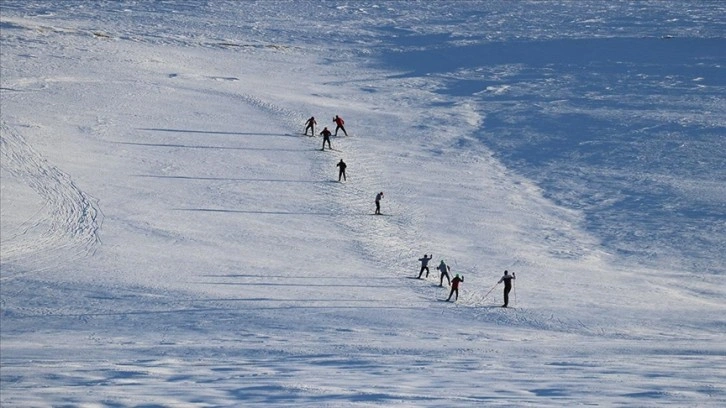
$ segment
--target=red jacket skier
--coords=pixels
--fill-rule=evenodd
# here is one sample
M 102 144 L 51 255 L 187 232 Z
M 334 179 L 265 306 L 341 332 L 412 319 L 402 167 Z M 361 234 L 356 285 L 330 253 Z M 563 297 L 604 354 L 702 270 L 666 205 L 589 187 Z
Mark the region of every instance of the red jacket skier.
M 344 132 L 345 136 L 348 136 L 346 131 L 344 127 L 344 122 L 343 118 L 342 118 L 337 115 L 333 118 L 333 122 L 336 123 L 336 127 L 334 136 L 337 136 L 338 130 L 340 129 Z
M 454 293 L 456 293 L 456 296 L 455 301 L 458 300 L 458 293 L 459 283 L 464 281 L 463 274 L 461 277 L 457 274 L 451 282 L 451 290 L 449 295 L 446 301 L 448 302 Z

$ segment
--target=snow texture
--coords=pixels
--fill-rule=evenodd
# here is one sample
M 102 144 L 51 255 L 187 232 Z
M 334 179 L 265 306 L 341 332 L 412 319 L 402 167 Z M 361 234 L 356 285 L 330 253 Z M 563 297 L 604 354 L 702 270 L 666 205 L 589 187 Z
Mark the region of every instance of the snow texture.
M 4 407 L 138 407 L 293 406 L 303 407 L 640 406 L 724 407 L 726 397 L 726 6 L 720 1 L 561 2 L 557 1 L 111 1 L 4 1 L 0 3 L 1 69 L 0 405 Z M 316 136 L 337 114 L 344 118 L 349 136 L 332 137 L 333 151 L 320 152 L 322 138 L 301 135 L 311 114 L 317 118 Z M 449 290 L 434 268 L 443 258 L 464 279 L 457 302 L 444 302 Z M 502 309 L 502 285 L 496 284 L 505 269 L 517 273 L 509 309 Z M 421 256 L 433 253 L 430 275 L 417 281 Z M 347 162 L 347 181 L 338 182 L 336 162 Z M 374 215 L 374 197 L 382 190 L 382 216 Z

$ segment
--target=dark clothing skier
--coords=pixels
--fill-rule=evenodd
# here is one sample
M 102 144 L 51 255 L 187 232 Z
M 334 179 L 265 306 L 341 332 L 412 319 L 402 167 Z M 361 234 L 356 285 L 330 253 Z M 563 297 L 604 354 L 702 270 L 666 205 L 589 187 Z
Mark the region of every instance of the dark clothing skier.
M 314 136 L 315 126 L 317 123 L 314 117 L 315 116 L 313 116 L 306 121 L 306 126 L 304 134 L 306 136 L 308 131 L 310 128 L 311 132 L 310 136 Z
M 346 163 L 345 164 L 342 158 L 339 163 L 335 166 L 338 167 L 339 167 L 339 178 L 338 180 L 340 183 L 341 179 L 342 178 L 345 182 L 346 180 L 346 175 L 345 170 L 347 166 Z
M 384 196 L 384 194 L 385 193 L 381 192 L 376 195 L 375 202 L 376 208 L 375 213 L 376 215 L 380 215 L 381 214 L 380 209 L 380 201 Z
M 325 144 L 327 141 L 329 149 L 332 149 L 330 139 L 331 133 L 326 126 L 320 133 L 323 137 L 322 151 L 323 150 L 324 151 Z
M 334 136 L 338 136 L 337 135 L 339 129 L 343 131 L 346 137 L 347 136 L 348 136 L 346 131 L 344 127 L 344 122 L 343 118 L 342 118 L 337 115 L 333 118 L 333 122 L 336 123 L 336 127 Z
M 501 279 L 496 283 L 498 284 L 504 282 L 504 290 L 503 294 L 504 298 L 504 303 L 502 307 L 508 307 L 509 294 L 512 289 L 512 280 L 516 278 L 515 273 L 509 274 L 507 270 L 505 270 L 503 275 Z
M 428 277 L 429 273 L 428 262 L 432 259 L 433 255 L 431 253 L 431 255 L 427 257 L 427 254 L 424 254 L 424 257 L 419 259 L 421 263 L 421 267 L 418 279 L 420 279 L 424 271 L 426 271 L 426 277 Z
M 440 272 L 440 285 L 438 286 L 442 287 L 443 285 L 443 278 L 446 277 L 449 286 L 451 285 L 450 274 L 449 276 L 450 268 L 447 264 L 445 264 L 444 260 L 442 260 L 437 268 Z
M 455 301 L 458 300 L 458 292 L 459 284 L 460 282 L 464 282 L 464 279 L 463 274 L 461 277 L 457 274 L 451 282 L 451 290 L 448 297 L 446 301 L 450 301 L 451 298 L 454 293 L 456 293 L 456 296 Z

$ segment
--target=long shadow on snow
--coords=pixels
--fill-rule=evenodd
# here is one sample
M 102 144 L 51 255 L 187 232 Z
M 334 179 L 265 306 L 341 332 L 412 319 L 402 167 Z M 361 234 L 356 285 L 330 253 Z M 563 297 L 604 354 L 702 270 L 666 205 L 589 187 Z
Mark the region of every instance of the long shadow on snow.
M 170 179 L 191 180 L 214 181 L 229 181 L 252 182 L 272 182 L 295 183 L 323 183 L 322 181 L 308 180 L 300 180 L 278 179 L 261 179 L 239 178 L 211 177 L 203 177 L 181 176 L 146 175 L 134 175 L 134 177 L 147 178 Z
M 318 280 L 327 279 L 333 279 L 337 281 L 344 280 L 354 280 L 358 281 L 362 278 L 358 277 L 338 277 L 332 278 L 329 276 L 288 276 L 282 275 L 260 274 L 239 274 L 219 275 L 209 274 L 207 275 L 199 275 L 200 277 L 215 278 L 259 278 L 272 279 L 276 278 L 293 279 L 301 280 L 302 279 Z
M 150 143 L 130 142 L 113 142 L 120 144 L 141 146 L 154 147 L 169 147 L 174 148 L 197 149 L 232 150 L 264 151 L 273 151 L 296 152 L 303 152 L 310 151 L 307 149 L 299 149 L 277 148 L 265 148 L 243 147 L 216 146 L 204 145 L 200 145 L 196 146 L 192 145 L 176 144 Z
M 345 214 L 331 212 L 327 213 L 319 212 L 303 212 L 285 211 L 281 211 L 237 210 L 218 209 L 198 208 L 175 208 L 174 211 L 204 212 L 239 214 L 256 214 L 279 215 L 302 215 L 325 216 L 336 216 L 343 215 Z M 360 213 L 358 214 L 347 214 L 348 216 L 367 215 Z
M 156 128 L 138 128 L 138 130 L 161 132 L 178 133 L 192 133 L 196 134 L 219 135 L 253 136 L 266 136 L 289 137 L 297 137 L 297 136 L 289 134 L 272 133 L 246 132 L 212 131 L 200 130 L 174 129 Z
M 356 287 L 365 288 L 390 288 L 390 285 L 381 285 L 361 284 L 357 285 L 351 284 L 325 284 L 303 283 L 296 284 L 294 283 L 276 283 L 264 282 L 260 283 L 238 282 L 197 282 L 197 284 L 204 285 L 213 285 L 236 286 L 270 286 L 293 287 L 335 287 L 358 288 Z M 306 301 L 305 299 L 300 301 Z

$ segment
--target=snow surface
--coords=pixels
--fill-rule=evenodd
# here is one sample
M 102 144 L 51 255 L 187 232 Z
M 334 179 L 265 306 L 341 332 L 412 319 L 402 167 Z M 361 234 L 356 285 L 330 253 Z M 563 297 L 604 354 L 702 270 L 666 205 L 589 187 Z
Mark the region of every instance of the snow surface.
M 85 407 L 338 406 L 724 406 L 726 402 L 726 73 L 726 7 L 722 2 L 394 1 L 91 1 L 5 1 L 1 2 L 1 145 L 0 402 L 3 407 L 81 406 Z M 349 137 L 333 137 L 333 151 L 320 152 L 321 138 L 302 136 L 305 120 L 315 114 L 319 131 L 337 114 L 345 118 Z M 433 267 L 443 258 L 465 279 L 458 302 L 449 304 Z M 517 273 L 510 309 L 501 309 L 502 287 L 495 285 L 505 268 Z M 434 253 L 429 279 L 416 280 L 422 254 Z M 335 164 L 344 158 L 349 180 L 338 184 Z M 373 216 L 375 193 L 384 191 L 383 216 Z

